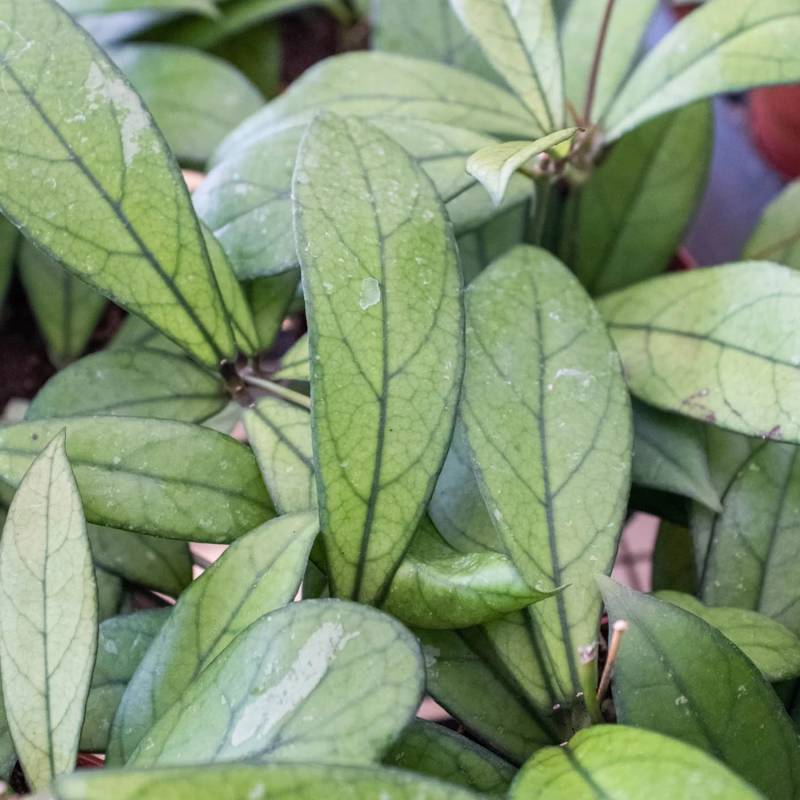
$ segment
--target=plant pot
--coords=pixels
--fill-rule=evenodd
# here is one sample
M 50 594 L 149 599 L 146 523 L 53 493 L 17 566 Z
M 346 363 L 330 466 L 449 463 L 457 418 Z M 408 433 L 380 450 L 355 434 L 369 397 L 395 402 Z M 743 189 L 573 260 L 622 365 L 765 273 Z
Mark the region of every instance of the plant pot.
M 800 178 L 800 85 L 761 88 L 751 91 L 749 95 L 749 105 L 752 133 L 757 146 L 766 160 L 787 179 Z

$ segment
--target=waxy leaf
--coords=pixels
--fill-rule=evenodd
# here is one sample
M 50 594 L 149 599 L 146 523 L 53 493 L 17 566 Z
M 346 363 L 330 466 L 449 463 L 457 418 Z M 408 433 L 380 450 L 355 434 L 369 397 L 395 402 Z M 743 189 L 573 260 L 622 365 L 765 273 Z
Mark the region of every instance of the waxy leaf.
M 277 800 L 375 800 L 378 796 L 382 800 L 479 800 L 479 796 L 468 790 L 398 770 L 374 767 L 331 766 L 315 764 L 278 764 L 265 766 L 236 764 L 224 766 L 207 766 L 178 769 L 135 771 L 85 770 L 60 780 L 55 789 L 57 800 L 139 800 L 228 800 L 262 797 Z
M 697 590 L 697 579 L 692 534 L 686 527 L 661 520 L 652 559 L 652 585 L 654 590 L 666 590 L 694 594 Z
M 182 161 L 199 165 L 204 164 L 227 134 L 248 117 L 260 109 L 264 101 L 259 91 L 235 68 L 221 59 L 195 50 L 167 45 L 135 44 L 112 51 L 114 60 L 127 76 L 146 104 L 175 155 Z
M 645 795 L 652 800 L 701 797 L 705 800 L 758 800 L 763 796 L 715 759 L 694 747 L 660 734 L 621 725 L 602 725 L 581 731 L 564 746 L 543 748 L 524 766 L 513 783 L 509 800 L 566 800 L 627 800 Z
M 800 198 L 800 182 L 795 182 L 788 185 L 780 195 L 768 205 L 761 218 L 758 225 L 745 246 L 742 257 L 749 260 L 768 260 L 798 269 L 800 269 Z
M 436 778 L 490 795 L 504 796 L 515 773 L 514 767 L 487 749 L 441 725 L 416 719 L 402 734 L 384 759 L 384 763 Z
M 495 82 L 499 82 L 497 74 L 487 61 L 480 48 L 469 35 L 451 8 L 449 0 L 405 0 L 401 3 L 391 0 L 374 0 L 371 9 L 371 45 L 372 49 L 445 63 Z
M 333 593 L 367 602 L 380 601 L 412 537 L 429 498 L 451 437 L 463 368 L 463 312 L 457 254 L 450 224 L 431 182 L 406 152 L 375 128 L 357 120 L 325 115 L 313 122 L 301 148 L 294 184 L 296 230 L 310 330 L 312 412 L 320 517 Z M 353 409 L 358 408 L 359 425 L 351 425 Z
M 526 246 L 516 248 L 490 266 L 467 290 L 467 363 L 461 412 L 484 499 L 509 554 L 528 584 L 542 593 L 566 588 L 534 609 L 544 638 L 542 642 L 557 685 L 555 701 L 571 703 L 578 688 L 578 648 L 593 643 L 601 606 L 593 575 L 610 570 L 625 509 L 630 475 L 631 413 L 619 361 L 601 319 L 585 292 L 565 267 L 545 251 Z
M 650 118 L 708 96 L 737 91 L 760 85 L 791 83 L 800 79 L 800 57 L 795 46 L 800 32 L 800 9 L 794 0 L 729 0 L 706 4 L 687 17 L 661 40 L 637 67 L 611 106 L 604 121 L 608 140 L 613 140 Z
M 127 761 L 148 731 L 197 680 L 206 667 L 244 630 L 261 617 L 292 600 L 300 584 L 310 548 L 319 530 L 315 513 L 304 513 L 275 519 L 238 540 L 199 578 L 183 593 L 126 690 L 115 718 L 108 752 L 109 764 L 121 764 Z
M 29 303 L 48 349 L 48 354 L 55 365 L 61 366 L 79 357 L 85 349 L 91 336 L 107 305 L 105 298 L 81 280 L 64 270 L 62 266 L 26 241 L 20 248 L 18 263 L 19 275 Z
M 800 312 L 800 276 L 796 271 L 766 262 L 745 262 L 654 278 L 603 298 L 598 304 L 621 356 L 630 391 L 652 405 L 750 435 L 800 442 L 800 330 L 795 323 Z
M 258 278 L 246 284 L 246 291 L 252 311 L 258 341 L 262 349 L 268 349 L 274 342 L 281 328 L 282 323 L 297 298 L 300 276 L 298 269 L 264 278 Z
M 274 374 L 276 379 L 308 382 L 310 378 L 310 343 L 308 335 L 304 335 L 285 353 L 281 360 L 280 369 Z
M 483 184 L 495 205 L 499 205 L 503 199 L 509 182 L 513 174 L 535 156 L 545 153 L 558 145 L 571 140 L 577 132 L 577 128 L 573 127 L 557 131 L 534 141 L 515 141 L 489 145 L 473 154 L 467 162 L 467 171 Z
M 709 103 L 700 103 L 654 120 L 621 139 L 580 190 L 571 194 L 565 213 L 566 220 L 561 252 L 591 295 L 599 295 L 625 287 L 664 271 L 675 253 L 702 196 L 711 160 L 713 136 L 713 117 Z
M 0 208 L 31 240 L 114 301 L 144 317 L 204 363 L 213 367 L 234 355 L 234 343 L 182 176 L 142 101 L 94 42 L 51 0 L 0 0 L 0 74 L 4 87 L 4 112 L 0 126 L 0 146 L 7 155 L 0 165 Z
M 214 16 L 218 13 L 213 0 L 57 0 L 72 15 L 89 14 L 103 14 L 117 12 L 141 10 L 139 9 L 190 12 Z
M 193 562 L 188 544 L 180 541 L 153 537 L 121 530 L 88 525 L 87 528 L 94 564 L 130 583 L 148 588 L 176 597 L 191 583 Z
M 95 564 L 94 572 L 97 591 L 97 620 L 101 622 L 120 613 L 125 593 L 125 589 L 122 579 Z
M 699 423 L 671 414 L 665 413 L 639 402 L 633 402 L 634 433 L 633 482 L 639 485 L 667 492 L 671 492 L 697 500 L 713 510 L 721 510 L 720 499 L 711 481 L 706 453 L 703 428 Z
M 95 657 L 97 637 L 97 599 L 91 557 L 80 498 L 64 448 L 64 433 L 59 433 L 31 465 L 12 501 L 0 541 L 0 664 L 3 693 L 9 728 L 28 782 L 36 789 L 45 787 L 53 777 L 74 768 L 87 693 Z
M 465 26 L 477 40 L 490 63 L 505 80 L 532 114 L 539 129 L 530 132 L 541 136 L 564 126 L 564 105 L 563 71 L 557 25 L 551 0 L 455 0 L 451 0 L 451 4 Z
M 0 308 L 5 298 L 13 270 L 14 260 L 17 251 L 18 243 L 20 238 L 14 226 L 0 215 Z
M 127 684 L 170 613 L 170 609 L 165 608 L 137 612 L 107 619 L 99 626 L 96 660 L 94 666 L 80 741 L 81 751 L 102 752 L 106 749 L 112 721 Z
M 673 605 L 636 592 L 603 577 L 601 583 L 611 625 L 623 618 L 630 626 L 622 641 L 615 668 L 614 699 L 619 722 L 661 732 L 711 753 L 770 798 L 795 798 L 800 784 L 800 749 L 794 727 L 774 692 L 747 657 L 714 628 L 696 616 Z
M 597 70 L 595 90 L 591 108 L 586 109 L 592 70 L 608 3 L 595 0 L 568 0 L 568 6 L 560 27 L 565 76 L 567 98 L 581 115 L 587 116 L 586 123 L 600 119 L 628 75 L 630 68 L 636 57 L 649 22 L 658 5 L 658 0 L 616 0 L 611 5 L 611 14 Z
M 135 315 L 128 315 L 120 326 L 115 335 L 109 344 L 107 349 L 148 349 L 180 354 L 184 351 L 179 346 L 162 334 L 143 319 Z
M 199 365 L 187 356 L 155 350 L 115 348 L 85 357 L 54 376 L 37 394 L 28 409 L 26 418 L 32 420 L 63 416 L 108 415 L 148 417 L 194 422 L 208 419 L 224 407 L 228 398 L 220 378 Z
M 525 138 L 536 132 L 536 123 L 527 110 L 513 95 L 496 85 L 460 70 L 431 61 L 378 52 L 355 52 L 327 59 L 308 70 L 286 92 L 244 123 L 222 143 L 215 158 L 216 162 L 242 149 L 269 129 L 306 123 L 321 109 L 362 117 L 384 117 L 441 123 L 507 138 Z
M 310 600 L 290 605 L 255 622 L 213 661 L 147 734 L 128 763 L 133 768 L 259 759 L 286 762 L 368 763 L 382 756 L 413 716 L 423 693 L 424 671 L 418 643 L 406 629 L 390 617 L 368 607 L 337 600 Z
M 230 542 L 275 514 L 250 449 L 231 438 L 202 427 L 176 422 L 112 416 L 63 418 L 22 423 L 0 427 L 0 480 L 17 487 L 30 464 L 53 436 L 64 428 L 67 432 L 67 452 L 75 473 L 87 519 L 97 524 L 188 541 Z
M 706 606 L 692 595 L 669 591 L 657 593 L 659 599 L 670 603 L 698 616 L 717 629 L 740 649 L 756 666 L 765 678 L 772 682 L 791 679 L 800 675 L 800 639 L 783 625 L 758 612 L 736 608 L 716 608 Z

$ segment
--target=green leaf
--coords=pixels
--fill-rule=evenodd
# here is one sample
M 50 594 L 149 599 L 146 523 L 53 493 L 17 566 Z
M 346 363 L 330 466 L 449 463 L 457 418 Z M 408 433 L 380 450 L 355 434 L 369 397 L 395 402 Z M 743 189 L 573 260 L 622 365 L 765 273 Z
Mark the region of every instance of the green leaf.
M 282 357 L 279 370 L 275 373 L 274 377 L 279 380 L 302 381 L 306 382 L 310 381 L 310 343 L 308 334 L 296 341 Z
M 721 510 L 720 499 L 711 481 L 706 453 L 703 428 L 699 423 L 671 414 L 665 413 L 639 402 L 633 402 L 634 435 L 633 482 L 639 485 L 677 494 L 697 500 L 713 510 Z
M 515 773 L 514 767 L 490 751 L 470 740 L 440 725 L 416 719 L 397 740 L 385 758 L 384 763 L 436 778 L 483 793 L 496 796 L 504 796 Z
M 0 309 L 4 302 L 13 271 L 14 261 L 17 250 L 19 239 L 16 229 L 4 217 L 0 216 Z
M 622 641 L 615 668 L 614 699 L 618 718 L 621 723 L 647 728 L 691 744 L 715 756 L 749 782 L 772 798 L 795 798 L 800 782 L 800 750 L 793 726 L 776 695 L 751 662 L 717 630 L 696 616 L 674 606 L 626 588 L 602 576 L 600 582 L 612 625 L 623 618 L 630 625 Z
M 63 431 L 54 438 L 27 471 L 10 507 L 0 542 L 0 665 L 3 677 L 3 694 L 10 731 L 28 782 L 36 789 L 45 787 L 54 776 L 74 769 L 82 720 L 97 645 L 97 602 L 91 555 L 78 491 L 67 458 Z
M 314 764 L 278 764 L 266 766 L 237 764 L 224 766 L 208 766 L 179 769 L 135 771 L 85 770 L 58 781 L 55 792 L 58 800 L 106 800 L 110 797 L 120 800 L 203 800 L 240 800 L 244 798 L 289 798 L 296 800 L 374 800 L 379 797 L 383 800 L 479 800 L 479 796 L 467 790 L 400 771 L 374 767 L 333 766 Z
M 629 402 L 617 356 L 597 311 L 572 274 L 546 251 L 521 245 L 497 261 L 467 289 L 467 363 L 461 411 L 482 494 L 508 552 L 525 580 L 540 592 L 564 591 L 533 609 L 543 633 L 543 647 L 557 684 L 555 701 L 570 705 L 579 689 L 577 649 L 595 641 L 601 601 L 594 584 L 594 574 L 611 570 L 626 504 L 630 472 L 631 418 Z
M 451 4 L 465 26 L 477 40 L 490 63 L 505 80 L 532 114 L 538 128 L 528 133 L 540 136 L 563 127 L 565 110 L 562 60 L 557 25 L 551 0 L 451 0 Z
M 670 590 L 694 594 L 697 590 L 697 576 L 694 556 L 692 535 L 686 527 L 662 520 L 660 524 L 652 561 L 652 584 L 654 590 Z
M 292 231 L 291 184 L 299 143 L 307 125 L 293 125 L 287 129 L 269 130 L 214 168 L 193 198 L 201 216 L 214 230 L 225 247 L 239 276 L 245 278 L 274 274 L 297 266 L 298 258 Z M 457 231 L 471 229 L 497 212 L 475 179 L 465 173 L 464 162 L 476 150 L 497 142 L 493 138 L 464 129 L 425 121 L 379 117 L 368 119 L 404 148 L 423 168 L 446 203 L 449 216 Z M 506 206 L 518 203 L 530 196 L 532 189 L 531 181 L 517 174 L 511 183 Z
M 250 281 L 246 285 L 247 296 L 251 306 L 258 339 L 261 349 L 266 349 L 272 346 L 281 328 L 281 324 L 289 312 L 296 298 L 300 281 L 299 268 L 283 273 Z
M 211 17 L 216 16 L 218 12 L 212 0 L 57 0 L 71 15 L 90 14 L 103 14 L 115 12 L 158 9 L 171 11 L 203 14 Z
M 115 718 L 108 750 L 108 763 L 119 766 L 128 760 L 147 733 L 197 681 L 201 673 L 243 631 L 261 617 L 292 600 L 298 589 L 312 543 L 319 530 L 315 513 L 305 513 L 278 518 L 242 537 L 213 565 L 181 595 L 170 616 L 128 685 Z
M 478 625 L 543 600 L 550 595 L 531 589 L 520 576 L 512 561 L 506 555 L 492 552 L 462 554 L 454 550 L 442 539 L 429 520 L 424 518 L 394 576 L 383 608 L 405 623 L 419 628 L 454 629 Z
M 430 60 L 451 65 L 494 82 L 499 82 L 498 76 L 452 10 L 449 0 L 404 0 L 403 4 L 392 0 L 374 0 L 370 16 L 372 49 Z
M 800 270 L 800 226 L 797 221 L 800 217 L 800 182 L 795 182 L 788 185 L 775 200 L 767 206 L 756 228 L 744 248 L 743 259 L 760 260 L 765 259 Z
M 796 82 L 800 77 L 800 57 L 795 49 L 800 30 L 800 11 L 795 0 L 729 0 L 725 2 L 708 3 L 687 17 L 661 40 L 637 67 L 610 108 L 604 121 L 609 142 L 649 119 L 704 97 L 747 89 L 754 86 Z
M 449 221 L 429 179 L 403 149 L 375 128 L 357 120 L 326 115 L 316 118 L 302 146 L 294 183 L 296 230 L 310 330 L 312 412 L 321 522 L 334 594 L 368 602 L 381 600 L 424 511 L 451 437 L 463 367 L 463 310 L 456 247 Z M 353 406 L 359 408 L 359 424 L 354 428 L 350 423 Z
M 699 575 L 699 593 L 703 601 L 713 606 L 733 606 L 758 611 L 774 619 L 800 636 L 800 545 L 797 540 L 800 529 L 800 459 L 797 446 L 762 442 L 740 445 L 746 447 L 733 464 L 736 468 L 721 494 L 722 512 L 717 515 L 704 514 L 693 508 L 692 521 Z
M 317 495 L 314 473 L 310 417 L 307 411 L 272 397 L 264 397 L 244 413 L 244 423 L 248 438 L 258 461 L 266 485 L 278 513 L 283 514 L 317 509 Z
M 136 44 L 115 49 L 112 53 L 115 62 L 127 76 L 146 104 L 177 158 L 189 164 L 203 165 L 227 134 L 248 117 L 260 109 L 264 101 L 259 91 L 232 65 L 210 54 L 172 45 Z
M 597 295 L 620 289 L 664 271 L 675 253 L 701 199 L 710 166 L 713 137 L 713 117 L 710 104 L 701 103 L 654 120 L 621 139 L 580 190 L 571 194 L 565 213 L 567 221 L 563 236 L 562 253 L 589 292 Z
M 413 717 L 421 698 L 424 673 L 419 647 L 413 636 L 395 620 L 369 607 L 336 600 L 312 600 L 292 604 L 255 622 L 210 664 L 146 735 L 128 763 L 134 768 L 259 759 L 283 762 L 368 763 L 380 757 Z
M 227 395 L 220 379 L 186 356 L 154 350 L 115 348 L 85 357 L 51 378 L 35 397 L 28 409 L 26 418 L 32 420 L 64 416 L 105 415 L 150 417 L 191 422 L 205 420 L 217 413 L 227 403 Z
M 387 117 L 403 121 L 414 120 L 441 123 L 507 138 L 525 138 L 535 133 L 535 121 L 524 106 L 513 95 L 496 85 L 463 71 L 431 61 L 378 52 L 354 52 L 327 59 L 308 70 L 286 92 L 244 123 L 222 143 L 215 157 L 216 163 L 247 146 L 251 141 L 261 138 L 268 129 L 305 124 L 321 109 L 361 117 Z
M 755 664 L 766 680 L 773 682 L 791 679 L 800 675 L 800 639 L 783 625 L 758 612 L 735 608 L 716 608 L 708 607 L 691 595 L 678 592 L 665 591 L 657 593 L 657 597 L 696 615 L 717 629 L 732 642 Z
M 483 649 L 477 646 L 468 632 L 418 630 L 417 635 L 423 647 L 427 677 L 427 691 L 449 712 L 500 754 L 516 764 L 522 763 L 533 751 L 545 745 L 557 743 L 560 739 L 550 720 L 536 707 L 514 679 L 504 671 L 499 669 Z
M 97 592 L 97 616 L 99 623 L 119 613 L 124 599 L 125 589 L 121 578 L 114 574 L 96 565 L 94 569 Z
M 119 417 L 78 417 L 28 422 L 0 427 L 0 480 L 17 487 L 29 465 L 52 437 L 62 429 L 67 429 L 67 452 L 73 467 L 88 520 L 97 524 L 188 541 L 230 542 L 274 514 L 251 450 L 231 438 L 202 427 L 177 422 Z
M 152 642 L 170 614 L 169 608 L 136 612 L 107 619 L 99 627 L 97 654 L 94 666 L 80 741 L 80 749 L 85 752 L 105 752 L 114 714 L 127 685 Z
M 139 348 L 180 354 L 185 351 L 153 327 L 141 317 L 131 314 L 126 317 L 108 346 L 108 349 L 135 349 Z
M 0 134 L 0 147 L 7 154 L 0 166 L 0 208 L 31 240 L 115 302 L 141 315 L 210 367 L 234 355 L 234 343 L 182 176 L 140 99 L 95 43 L 52 0 L 0 0 L 0 77 L 6 88 Z
M 68 363 L 82 354 L 107 305 L 106 299 L 85 283 L 64 270 L 62 266 L 26 241 L 21 245 L 18 262 L 19 275 L 38 326 L 46 343 L 51 360 L 58 366 Z
M 565 745 L 541 749 L 519 772 L 509 795 L 510 800 L 560 800 L 564 798 L 610 800 L 625 800 L 646 795 L 651 800 L 673 800 L 677 798 L 701 797 L 705 800 L 758 800 L 763 796 L 716 760 L 696 748 L 660 734 L 621 725 L 600 725 L 581 731 Z
M 188 544 L 180 541 L 153 537 L 121 530 L 87 525 L 94 564 L 130 583 L 148 588 L 176 597 L 192 582 L 192 559 Z
M 621 356 L 630 390 L 642 400 L 665 410 L 673 411 L 749 435 L 800 442 L 800 330 L 795 323 L 800 311 L 800 276 L 796 271 L 766 262 L 747 262 L 679 273 L 655 278 L 603 298 L 598 304 Z
M 534 141 L 515 141 L 489 145 L 474 153 L 467 162 L 467 171 L 483 184 L 496 206 L 502 201 L 512 175 L 534 157 L 572 139 L 579 129 L 573 127 L 557 131 Z
M 565 76 L 567 98 L 579 113 L 588 117 L 587 123 L 601 118 L 627 77 L 640 48 L 648 25 L 658 5 L 658 0 L 615 0 L 597 70 L 594 98 L 590 109 L 586 108 L 593 64 L 608 3 L 595 0 L 568 0 L 568 7 L 560 27 Z

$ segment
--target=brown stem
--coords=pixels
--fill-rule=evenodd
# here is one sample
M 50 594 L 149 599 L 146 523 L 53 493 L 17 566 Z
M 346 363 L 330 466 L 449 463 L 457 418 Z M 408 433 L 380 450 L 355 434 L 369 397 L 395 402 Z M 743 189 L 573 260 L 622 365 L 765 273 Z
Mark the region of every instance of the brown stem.
M 584 112 L 584 121 L 587 126 L 590 124 L 596 89 L 603 52 L 613 10 L 615 4 L 615 0 L 607 0 L 606 7 L 600 29 L 592 63 Z
M 598 703 L 602 701 L 609 687 L 615 663 L 624 633 L 628 630 L 628 622 L 624 620 L 619 620 L 614 623 L 612 637 L 607 658 L 599 685 L 597 691 L 597 699 Z

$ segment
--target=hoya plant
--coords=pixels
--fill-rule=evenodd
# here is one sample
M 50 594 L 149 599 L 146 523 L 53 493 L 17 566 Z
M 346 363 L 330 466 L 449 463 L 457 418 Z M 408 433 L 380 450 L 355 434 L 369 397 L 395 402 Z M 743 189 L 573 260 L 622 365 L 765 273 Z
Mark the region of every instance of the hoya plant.
M 768 208 L 737 263 L 666 273 L 705 187 L 712 142 L 711 95 L 800 80 L 798 0 L 708 0 L 643 55 L 642 43 L 656 0 L 388 0 L 320 3 L 344 51 L 368 25 L 371 50 L 340 53 L 316 65 L 265 106 L 265 70 L 244 67 L 278 15 L 312 4 L 271 0 L 0 0 L 0 266 L 17 268 L 59 370 L 32 399 L 21 420 L 0 425 L 0 496 L 6 517 L 0 542 L 0 772 L 12 791 L 60 800 L 229 799 L 434 800 L 604 798 L 800 798 L 800 460 L 800 191 L 792 185 Z M 661 517 L 648 594 L 609 578 L 627 518 L 642 509 Z M 80 358 L 107 299 L 129 314 L 108 345 Z M 417 717 L 426 696 L 447 712 L 448 725 Z M 213 564 L 188 544 L 229 545 Z M 181 166 L 203 169 L 191 196 Z

